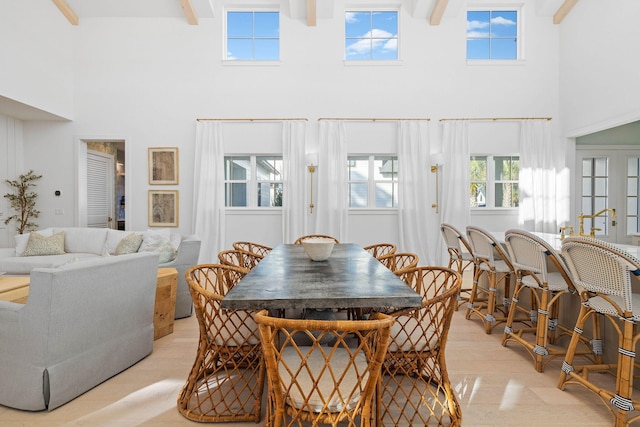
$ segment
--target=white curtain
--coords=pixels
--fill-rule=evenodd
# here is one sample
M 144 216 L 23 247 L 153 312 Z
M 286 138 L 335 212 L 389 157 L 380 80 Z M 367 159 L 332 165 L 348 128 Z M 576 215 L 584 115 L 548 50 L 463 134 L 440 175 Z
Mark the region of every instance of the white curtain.
M 466 226 L 470 224 L 469 166 L 470 154 L 467 120 L 450 120 L 443 123 L 443 164 L 441 168 L 442 190 L 439 198 L 441 221 L 452 225 L 464 234 L 466 230 Z M 439 251 L 443 257 L 440 261 L 442 265 L 448 257 L 445 252 Z
M 428 133 L 428 121 L 402 120 L 398 122 L 398 191 L 399 225 L 399 251 L 417 253 L 421 265 L 434 265 L 438 246 L 441 239 L 438 226 L 438 217 L 431 206 L 432 200 L 435 201 L 435 180 L 431 176 L 429 160 L 430 147 Z
M 319 160 L 316 172 L 318 183 L 318 192 L 315 214 L 316 218 L 314 233 L 330 235 L 337 238 L 342 242 L 348 242 L 348 231 L 347 158 L 344 123 L 340 121 L 325 120 L 319 122 Z
M 282 149 L 283 153 L 283 194 L 282 219 L 283 243 L 292 243 L 299 237 L 305 234 L 306 228 L 306 216 L 305 181 L 307 169 L 305 163 L 306 121 L 283 121 Z
M 198 121 L 196 125 L 196 134 L 193 197 L 193 216 L 194 232 L 202 241 L 199 259 L 198 263 L 208 263 L 217 262 L 217 254 L 224 248 L 225 234 L 224 158 L 224 149 L 222 133 L 222 123 L 217 121 Z
M 565 201 L 560 198 L 565 193 L 562 177 L 563 154 L 558 152 L 560 144 L 555 144 L 551 137 L 550 124 L 548 120 L 526 120 L 521 122 L 520 145 L 520 167 L 519 190 L 520 196 L 519 225 L 529 231 L 540 232 L 558 233 L 559 225 L 559 212 L 567 212 L 568 208 L 562 205 Z

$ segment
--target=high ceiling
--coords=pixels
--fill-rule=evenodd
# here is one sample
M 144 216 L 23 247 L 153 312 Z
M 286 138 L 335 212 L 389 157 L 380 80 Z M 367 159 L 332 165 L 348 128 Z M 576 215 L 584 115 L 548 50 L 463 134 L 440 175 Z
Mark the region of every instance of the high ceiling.
M 72 25 L 79 25 L 83 18 L 108 17 L 159 17 L 184 18 L 190 25 L 197 25 L 200 18 L 214 18 L 214 5 L 217 1 L 223 4 L 224 0 L 52 0 Z M 330 17 L 332 13 L 334 0 L 281 0 L 282 5 L 295 17 L 306 17 L 307 24 L 311 26 L 316 25 L 316 18 Z M 463 0 L 405 0 L 414 15 L 426 15 L 431 25 L 439 25 L 442 18 L 449 10 L 457 11 L 463 5 Z M 553 23 L 560 23 L 579 0 L 527 0 L 535 3 L 536 14 L 553 16 Z

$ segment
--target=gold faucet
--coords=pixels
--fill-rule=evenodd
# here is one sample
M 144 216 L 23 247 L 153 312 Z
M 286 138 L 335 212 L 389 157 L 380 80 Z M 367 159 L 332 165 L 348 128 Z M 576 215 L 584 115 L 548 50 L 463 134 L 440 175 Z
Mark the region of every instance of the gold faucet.
M 566 231 L 568 231 L 570 236 L 573 236 L 574 234 L 573 230 L 573 226 L 566 226 L 560 228 L 560 239 L 563 240 L 566 236 Z
M 584 232 L 584 218 L 589 218 L 593 219 L 607 212 L 611 213 L 612 221 L 612 226 L 616 226 L 616 213 L 615 209 L 606 208 L 592 215 L 585 215 L 582 213 L 578 216 L 579 220 L 579 229 L 578 236 L 588 236 Z M 599 228 L 591 227 L 589 237 L 595 238 L 595 231 L 602 230 Z

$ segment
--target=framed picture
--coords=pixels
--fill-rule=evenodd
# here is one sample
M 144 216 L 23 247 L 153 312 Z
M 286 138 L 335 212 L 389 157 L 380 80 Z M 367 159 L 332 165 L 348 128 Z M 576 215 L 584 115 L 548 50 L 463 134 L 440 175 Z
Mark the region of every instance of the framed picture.
M 148 190 L 148 222 L 150 227 L 178 227 L 179 221 L 179 211 L 178 207 L 179 203 L 178 192 L 177 190 Z
M 178 149 L 177 147 L 148 147 L 149 185 L 170 185 L 179 183 L 179 172 Z

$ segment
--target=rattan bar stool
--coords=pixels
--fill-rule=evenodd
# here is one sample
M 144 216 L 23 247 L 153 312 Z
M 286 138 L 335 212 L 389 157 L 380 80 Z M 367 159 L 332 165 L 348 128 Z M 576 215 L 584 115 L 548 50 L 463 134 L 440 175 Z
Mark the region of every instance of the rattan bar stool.
M 448 268 L 454 268 L 462 276 L 467 268 L 474 266 L 474 261 L 471 248 L 465 236 L 453 226 L 446 223 L 441 223 L 441 233 L 449 255 Z M 464 287 L 463 284 L 458 297 L 457 311 L 459 307 L 468 303 L 472 287 Z
M 223 297 L 248 271 L 237 267 L 215 264 L 192 266 L 185 274 L 193 300 L 200 333 L 198 349 L 194 363 L 188 378 L 178 397 L 177 404 L 179 412 L 188 419 L 200 422 L 224 422 L 247 421 L 258 422 L 261 418 L 261 413 L 265 371 L 258 329 L 254 319 L 254 312 L 245 310 L 222 310 L 220 304 Z
M 378 243 L 380 244 L 375 244 L 363 247 L 363 249 L 370 253 L 373 257 L 377 259 L 382 256 L 395 253 L 397 249 L 396 245 L 388 243 Z
M 462 416 L 460 405 L 450 383 L 445 358 L 445 350 L 452 317 L 456 307 L 461 281 L 460 274 L 453 270 L 443 267 L 419 267 L 404 270 L 400 277 L 422 296 L 422 307 L 404 309 L 391 314 L 396 320 L 392 328 L 390 341 L 382 371 L 381 389 L 378 395 L 377 408 L 378 425 L 393 426 L 460 425 Z
M 552 359 L 566 354 L 566 347 L 555 346 L 561 337 L 570 337 L 573 331 L 558 322 L 560 303 L 564 294 L 577 294 L 576 289 L 563 259 L 546 241 L 527 231 L 514 229 L 505 232 L 505 243 L 516 274 L 516 285 L 512 296 L 510 309 L 501 344 L 506 347 L 509 341 L 514 341 L 522 345 L 533 359 L 535 368 L 538 372 L 543 372 L 545 365 Z M 531 290 L 530 294 L 534 301 L 537 312 L 531 312 L 533 327 L 514 328 L 513 317 L 520 302 L 519 297 L 525 289 Z M 593 361 L 601 361 L 601 349 L 600 330 L 598 325 L 594 325 L 593 350 L 589 344 L 593 341 L 585 336 L 581 336 L 582 347 L 576 354 L 587 356 Z M 553 265 L 555 271 L 549 271 L 549 264 Z
M 303 239 L 304 240 L 310 238 L 325 238 L 334 240 L 336 244 L 340 243 L 338 239 L 334 237 L 326 235 L 318 234 L 310 234 L 312 235 L 308 235 L 302 236 L 295 240 L 294 244 L 301 244 Z
M 252 242 L 242 242 L 238 241 L 233 243 L 233 248 L 237 250 L 242 250 L 259 255 L 265 257 L 272 249 L 271 247 Z
M 218 257 L 221 264 L 235 266 L 249 270 L 253 269 L 264 257 L 255 253 L 249 252 L 242 250 L 234 249 L 232 250 L 228 250 L 222 251 L 218 253 Z
M 482 321 L 486 333 L 491 334 L 494 327 L 501 323 L 506 322 L 510 303 L 510 283 L 511 275 L 515 275 L 513 266 L 505 251 L 492 234 L 479 227 L 467 226 L 466 230 L 475 265 L 474 270 L 473 286 L 467 307 L 466 318 L 470 319 L 473 314 Z M 514 317 L 512 321 L 521 322 L 530 322 L 529 310 L 523 310 L 518 307 L 526 315 Z M 500 287 L 503 292 L 503 302 L 498 304 L 497 295 Z M 486 280 L 481 279 L 486 275 Z
M 255 319 L 259 326 L 268 378 L 268 404 L 266 425 L 276 427 L 326 424 L 352 426 L 372 426 L 374 417 L 373 402 L 379 379 L 381 367 L 389 341 L 390 329 L 394 321 L 392 317 L 377 312 L 368 320 L 351 321 L 347 320 L 334 321 L 319 320 L 285 319 L 268 316 L 266 310 L 256 314 Z
M 640 319 L 640 295 L 632 292 L 632 280 L 637 280 L 640 275 L 640 261 L 625 251 L 606 242 L 592 238 L 576 237 L 566 237 L 562 245 L 562 250 L 576 286 L 579 290 L 582 303 L 568 350 L 563 364 L 558 386 L 562 390 L 569 384 L 579 384 L 597 394 L 613 415 L 616 427 L 627 426 L 639 419 L 640 400 L 633 398 L 634 369 L 640 367 L 635 359 L 637 342 L 640 338 L 638 323 Z M 574 358 L 579 341 L 586 322 L 592 316 L 601 317 L 612 324 L 618 336 L 618 354 L 616 363 L 584 365 L 574 365 Z M 615 385 L 604 385 L 600 376 L 590 376 L 595 372 L 605 372 L 615 376 Z

